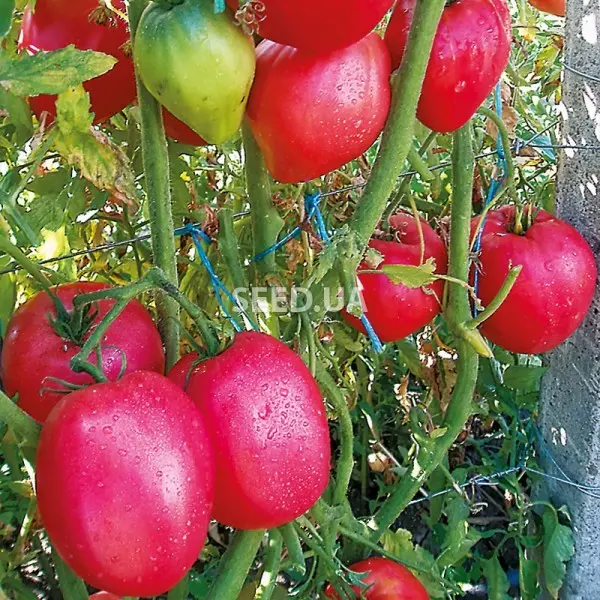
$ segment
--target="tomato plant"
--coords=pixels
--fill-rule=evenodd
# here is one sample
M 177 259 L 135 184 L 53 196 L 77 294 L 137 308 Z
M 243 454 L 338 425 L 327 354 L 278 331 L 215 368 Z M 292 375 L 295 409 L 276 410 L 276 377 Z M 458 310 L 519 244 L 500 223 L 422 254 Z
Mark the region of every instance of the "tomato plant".
M 596 269 L 585 241 L 553 213 L 556 166 L 564 151 L 557 206 L 593 240 L 594 185 L 564 176 L 578 156 L 594 161 L 592 119 L 573 119 L 582 95 L 562 92 L 563 22 L 528 7 L 524 0 L 400 0 L 383 41 L 391 0 L 250 1 L 234 17 L 221 0 L 134 0 L 109 2 L 38 0 L 39 14 L 24 0 L 0 2 L 0 353 L 0 506 L 0 595 L 21 600 L 108 600 L 155 595 L 198 600 L 357 598 L 459 598 L 475 587 L 490 598 L 559 596 L 575 546 L 585 547 L 585 527 L 572 532 L 566 508 L 536 501 L 533 485 L 544 476 L 543 440 L 563 469 L 564 447 L 553 442 L 555 420 L 539 420 L 541 397 L 573 367 L 573 393 L 594 400 L 593 369 L 577 369 L 588 325 L 558 352 L 543 358 L 509 351 L 542 351 L 572 332 L 588 307 Z M 50 10 L 63 44 L 100 49 L 95 34 L 120 38 L 119 68 L 137 63 L 139 93 L 133 105 L 92 126 L 80 82 L 103 71 L 112 61 L 94 51 L 19 49 L 18 34 Z M 39 94 L 59 94 L 57 127 L 30 117 Z M 92 106 L 100 116 L 97 94 L 115 100 L 125 87 L 117 84 L 92 89 Z M 481 247 L 473 242 L 472 216 L 489 212 Z M 581 86 L 586 72 L 583 58 L 563 81 Z M 355 300 L 360 286 L 365 316 L 343 301 Z M 567 45 L 581 46 L 575 28 L 569 27 Z M 486 99 L 508 59 L 510 64 L 491 98 Z M 556 122 L 561 113 L 570 114 L 563 131 Z M 118 71 L 85 84 L 87 89 Z M 507 4 L 515 20 L 510 31 Z
M 490 212 L 483 228 L 478 268 L 480 272 L 478 293 L 484 305 L 490 302 L 498 291 L 507 274 L 510 265 L 522 265 L 523 269 L 504 303 L 482 326 L 482 331 L 489 340 L 512 352 L 535 354 L 549 351 L 567 339 L 581 323 L 591 305 L 597 276 L 594 254 L 586 241 L 572 226 L 542 210 L 527 211 L 521 218 L 525 232 L 516 233 L 515 206 L 506 206 Z M 479 219 L 475 218 L 473 227 L 477 227 Z
M 211 433 L 217 461 L 214 516 L 221 523 L 243 529 L 258 529 L 278 526 L 293 520 L 308 510 L 322 494 L 328 482 L 330 463 L 329 433 L 321 395 L 317 384 L 300 358 L 278 340 L 261 333 L 247 332 L 236 336 L 232 345 L 220 355 L 193 366 L 197 358 L 194 354 L 183 357 L 170 373 L 170 378 L 183 388 L 201 410 Z
M 140 371 L 122 377 L 119 382 L 94 385 L 66 396 L 54 409 L 45 424 L 38 447 L 36 483 L 40 514 L 51 540 L 62 557 L 80 576 L 93 585 L 119 595 L 134 596 L 155 596 L 168 590 L 180 580 L 198 557 L 206 537 L 213 497 L 213 451 L 201 414 L 185 394 L 163 376 L 155 373 Z
M 134 59 L 140 76 L 151 93 L 175 116 L 210 143 L 221 143 L 233 136 L 239 127 L 244 111 L 253 79 L 255 66 L 254 48 L 251 39 L 235 26 L 227 13 L 215 14 L 211 2 L 184 1 L 167 7 L 158 3 L 150 3 L 142 16 L 134 44 Z
M 565 16 L 566 4 L 566 0 L 529 0 L 530 4 L 536 8 L 542 11 L 558 16 Z
M 93 381 L 89 374 L 72 372 L 69 361 L 78 352 L 89 333 L 102 319 L 113 305 L 113 301 L 101 301 L 83 311 L 73 311 L 73 300 L 76 295 L 107 289 L 107 285 L 89 282 L 60 285 L 52 291 L 67 312 L 58 316 L 56 307 L 51 298 L 46 292 L 40 292 L 23 305 L 14 315 L 8 325 L 0 363 L 1 378 L 6 392 L 11 395 L 18 394 L 20 407 L 40 422 L 45 421 L 50 411 L 69 389 L 68 385 L 86 385 Z M 161 339 L 149 313 L 138 301 L 133 300 L 107 331 L 102 343 L 102 370 L 108 379 L 115 380 L 124 372 L 143 370 L 164 372 L 164 356 Z
M 398 341 L 417 331 L 429 323 L 440 312 L 442 303 L 444 284 L 443 280 L 437 280 L 432 286 L 411 288 L 402 283 L 394 284 L 386 274 L 365 273 L 358 276 L 362 308 L 381 341 Z M 430 225 L 422 221 L 420 223 L 424 243 L 422 255 L 419 232 L 416 221 L 413 217 L 400 212 L 389 220 L 394 235 L 391 241 L 372 239 L 368 246 L 379 254 L 372 260 L 378 263 L 377 270 L 386 265 L 408 265 L 417 266 L 430 259 L 435 260 L 436 273 L 442 274 L 446 273 L 447 257 L 445 245 Z M 344 311 L 343 316 L 346 321 L 365 334 L 365 328 L 358 318 Z M 368 258 L 359 265 L 359 271 L 364 270 L 373 271 L 373 266 Z
M 308 0 L 300 4 L 291 3 L 286 0 L 262 0 L 262 4 L 253 0 L 242 6 L 242 18 L 251 25 L 261 37 L 286 45 L 315 53 L 322 53 L 348 46 L 356 42 L 373 30 L 393 4 L 393 0 L 327 0 L 323 2 Z M 238 0 L 228 0 L 229 6 L 235 10 L 239 4 Z
M 510 15 L 506 0 L 455 0 L 445 8 L 434 42 L 418 107 L 417 117 L 426 126 L 436 132 L 448 132 L 456 130 L 465 124 L 473 115 L 490 93 L 502 74 L 508 62 L 512 37 Z M 386 31 L 385 40 L 391 53 L 393 68 L 398 67 L 404 54 L 416 0 L 399 0 Z M 441 105 L 440 98 L 445 98 Z
M 366 587 L 353 586 L 357 598 L 365 598 L 365 600 L 430 600 L 426 590 L 416 577 L 405 567 L 391 560 L 384 558 L 371 558 L 357 563 L 351 566 L 351 570 L 357 573 L 367 573 L 361 580 Z M 339 597 L 331 585 L 325 591 L 326 597 L 332 600 L 339 600 Z
M 373 33 L 349 47 L 322 55 L 317 55 L 265 40 L 257 47 L 257 72 L 248 107 L 248 118 L 271 175 L 280 182 L 297 182 L 306 181 L 336 169 L 365 152 L 380 134 L 388 114 L 391 94 L 389 82 L 390 64 L 388 53 L 381 39 Z
M 125 46 L 129 38 L 127 24 L 118 16 L 107 8 L 99 8 L 97 0 L 81 0 L 74 4 L 60 0 L 38 0 L 35 5 L 35 9 L 26 8 L 19 42 L 20 50 L 33 53 L 43 50 L 56 50 L 72 44 L 82 50 L 96 50 L 113 56 L 119 60 L 112 69 L 103 75 L 85 83 L 84 87 L 90 93 L 91 109 L 95 116 L 95 123 L 104 121 L 122 110 L 134 100 L 136 94 L 133 64 L 126 52 Z M 55 96 L 39 95 L 30 98 L 30 105 L 39 119 L 44 111 L 55 116 Z M 124 0 L 115 0 L 114 7 L 122 11 L 126 9 Z

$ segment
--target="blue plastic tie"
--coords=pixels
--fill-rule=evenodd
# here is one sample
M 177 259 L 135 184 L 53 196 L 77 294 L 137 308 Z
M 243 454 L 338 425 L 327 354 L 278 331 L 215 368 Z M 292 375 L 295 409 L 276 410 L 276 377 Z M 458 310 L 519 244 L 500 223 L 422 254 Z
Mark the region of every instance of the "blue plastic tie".
M 215 14 L 219 14 L 225 11 L 226 6 L 225 5 L 225 0 L 214 0 L 214 12 Z
M 227 288 L 222 282 L 216 273 L 201 243 L 202 242 L 209 244 L 214 241 L 198 224 L 190 223 L 174 230 L 175 236 L 189 235 L 191 236 L 199 258 L 209 275 L 215 294 L 219 306 L 238 334 L 244 330 L 235 318 L 227 309 L 221 297 L 222 292 L 238 310 L 248 321 L 255 330 L 259 328 L 253 321 L 241 305 L 239 301 Z
M 331 237 L 327 231 L 323 216 L 319 206 L 321 198 L 321 194 L 313 194 L 305 196 L 306 211 L 310 217 L 314 216 L 317 233 L 328 247 L 331 243 Z M 383 353 L 383 346 L 378 336 L 366 315 L 363 313 L 360 320 L 364 327 L 374 350 L 378 354 Z

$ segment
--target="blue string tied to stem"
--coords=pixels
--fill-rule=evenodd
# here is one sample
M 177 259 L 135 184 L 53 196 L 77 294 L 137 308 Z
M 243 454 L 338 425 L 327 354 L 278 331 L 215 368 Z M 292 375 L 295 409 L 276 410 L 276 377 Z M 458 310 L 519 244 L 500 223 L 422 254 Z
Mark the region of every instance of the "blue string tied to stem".
M 306 212 L 310 221 L 314 216 L 316 233 L 324 241 L 327 246 L 331 246 L 331 237 L 327 230 L 319 204 L 322 197 L 320 193 L 315 193 L 305 195 L 305 202 Z M 383 347 L 382 343 L 370 322 L 364 312 L 360 318 L 360 320 L 363 325 L 375 352 L 379 354 L 383 352 Z
M 188 224 L 174 231 L 176 235 L 190 235 L 199 258 L 209 275 L 216 299 L 220 308 L 235 329 L 239 333 L 245 330 L 228 310 L 223 301 L 221 294 L 224 294 L 227 298 L 247 320 L 256 331 L 258 327 L 244 309 L 239 301 L 226 287 L 216 273 L 211 262 L 202 246 L 202 241 L 211 244 L 214 240 L 196 224 Z

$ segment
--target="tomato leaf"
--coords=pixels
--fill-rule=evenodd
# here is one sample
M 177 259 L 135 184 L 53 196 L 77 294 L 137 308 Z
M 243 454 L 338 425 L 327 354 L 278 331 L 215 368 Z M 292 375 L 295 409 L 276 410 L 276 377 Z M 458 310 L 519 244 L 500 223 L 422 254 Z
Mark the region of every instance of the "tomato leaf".
M 9 32 L 11 27 L 12 17 L 14 11 L 15 5 L 15 0 L 4 0 L 0 5 L 0 39 L 4 38 Z
M 83 176 L 101 190 L 109 192 L 114 198 L 125 203 L 134 205 L 138 202 L 133 173 L 129 160 L 123 151 L 109 139 L 107 135 L 91 126 L 93 118 L 89 112 L 90 104 L 88 95 L 82 87 L 70 89 L 60 95 L 56 103 L 57 111 L 55 147 L 70 165 L 77 167 Z
M 6 326 L 14 310 L 17 297 L 15 278 L 11 275 L 7 274 L 0 276 L 0 335 L 4 336 L 6 330 Z M 0 271 L 7 267 L 8 267 L 11 262 L 10 256 L 2 256 L 0 259 Z
M 572 531 L 569 526 L 561 524 L 559 520 L 557 510 L 547 505 L 542 517 L 544 534 L 543 535 L 543 545 L 544 553 L 543 560 L 545 585 L 552 598 L 557 599 L 565 578 L 566 572 L 566 564 L 570 560 L 574 553 L 574 543 Z
M 471 549 L 481 537 L 479 533 L 470 528 L 467 520 L 470 514 L 470 509 L 463 499 L 457 497 L 450 502 L 447 509 L 448 525 L 447 533 L 442 546 L 442 551 L 437 560 L 438 567 L 443 568 L 458 564 L 466 557 Z
M 12 125 L 15 127 L 17 136 L 17 144 L 23 145 L 33 134 L 33 127 L 30 109 L 27 103 L 24 99 L 13 94 L 8 90 L 0 85 L 0 105 L 4 111 L 8 112 Z
M 522 365 L 516 365 L 508 367 L 504 373 L 504 384 L 511 389 L 527 392 L 532 392 L 539 391 L 542 377 L 547 371 L 547 367 L 534 367 Z
M 441 577 L 441 573 L 433 555 L 424 548 L 412 542 L 412 534 L 408 531 L 404 529 L 398 529 L 397 531 L 385 533 L 382 539 L 382 543 L 385 550 L 397 557 L 399 561 L 405 562 L 407 567 L 415 567 L 414 571 L 416 575 L 426 588 L 428 593 L 431 598 L 446 598 L 445 590 L 440 582 Z
M 495 554 L 488 560 L 483 561 L 483 569 L 488 585 L 488 600 L 510 600 L 508 593 L 510 586 L 508 578 L 498 559 L 497 555 Z
M 0 56 L 0 83 L 6 83 L 12 92 L 20 97 L 33 96 L 41 94 L 59 94 L 71 87 L 98 76 L 110 70 L 117 61 L 114 57 L 98 52 L 77 50 L 73 45 L 62 49 L 50 52 L 40 52 L 34 55 L 24 54 L 13 60 Z
M 534 560 L 527 559 L 522 548 L 519 548 L 519 583 L 522 600 L 536 600 L 539 596 L 539 586 L 538 582 L 539 570 L 539 564 Z
M 381 266 L 381 272 L 387 276 L 395 284 L 402 284 L 410 288 L 420 288 L 432 284 L 436 279 L 435 274 L 436 265 L 434 258 L 430 258 L 421 266 L 394 264 L 389 264 Z

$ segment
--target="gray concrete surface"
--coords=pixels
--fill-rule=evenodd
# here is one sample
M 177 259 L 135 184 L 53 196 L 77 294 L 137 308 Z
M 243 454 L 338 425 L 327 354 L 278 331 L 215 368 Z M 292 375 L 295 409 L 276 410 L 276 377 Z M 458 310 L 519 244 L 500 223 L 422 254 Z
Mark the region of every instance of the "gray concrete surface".
M 600 287 L 597 287 L 596 295 L 591 309 L 582 327 L 564 344 L 549 356 L 551 368 L 543 383 L 542 393 L 541 430 L 558 463 L 572 479 L 600 487 Z M 567 15 L 565 61 L 566 65 L 595 77 L 597 81 L 565 69 L 563 112 L 564 120 L 563 143 L 573 145 L 600 145 L 600 0 L 567 0 Z M 600 600 L 600 500 L 560 483 L 547 483 L 546 491 L 556 503 L 568 506 L 573 519 L 576 547 L 576 555 L 569 565 L 566 583 L 560 596 L 565 600 Z M 560 163 L 557 185 L 557 213 L 581 231 L 593 248 L 600 268 L 600 151 L 584 150 L 563 150 Z M 556 473 L 556 469 L 547 458 L 543 463 L 547 472 Z

